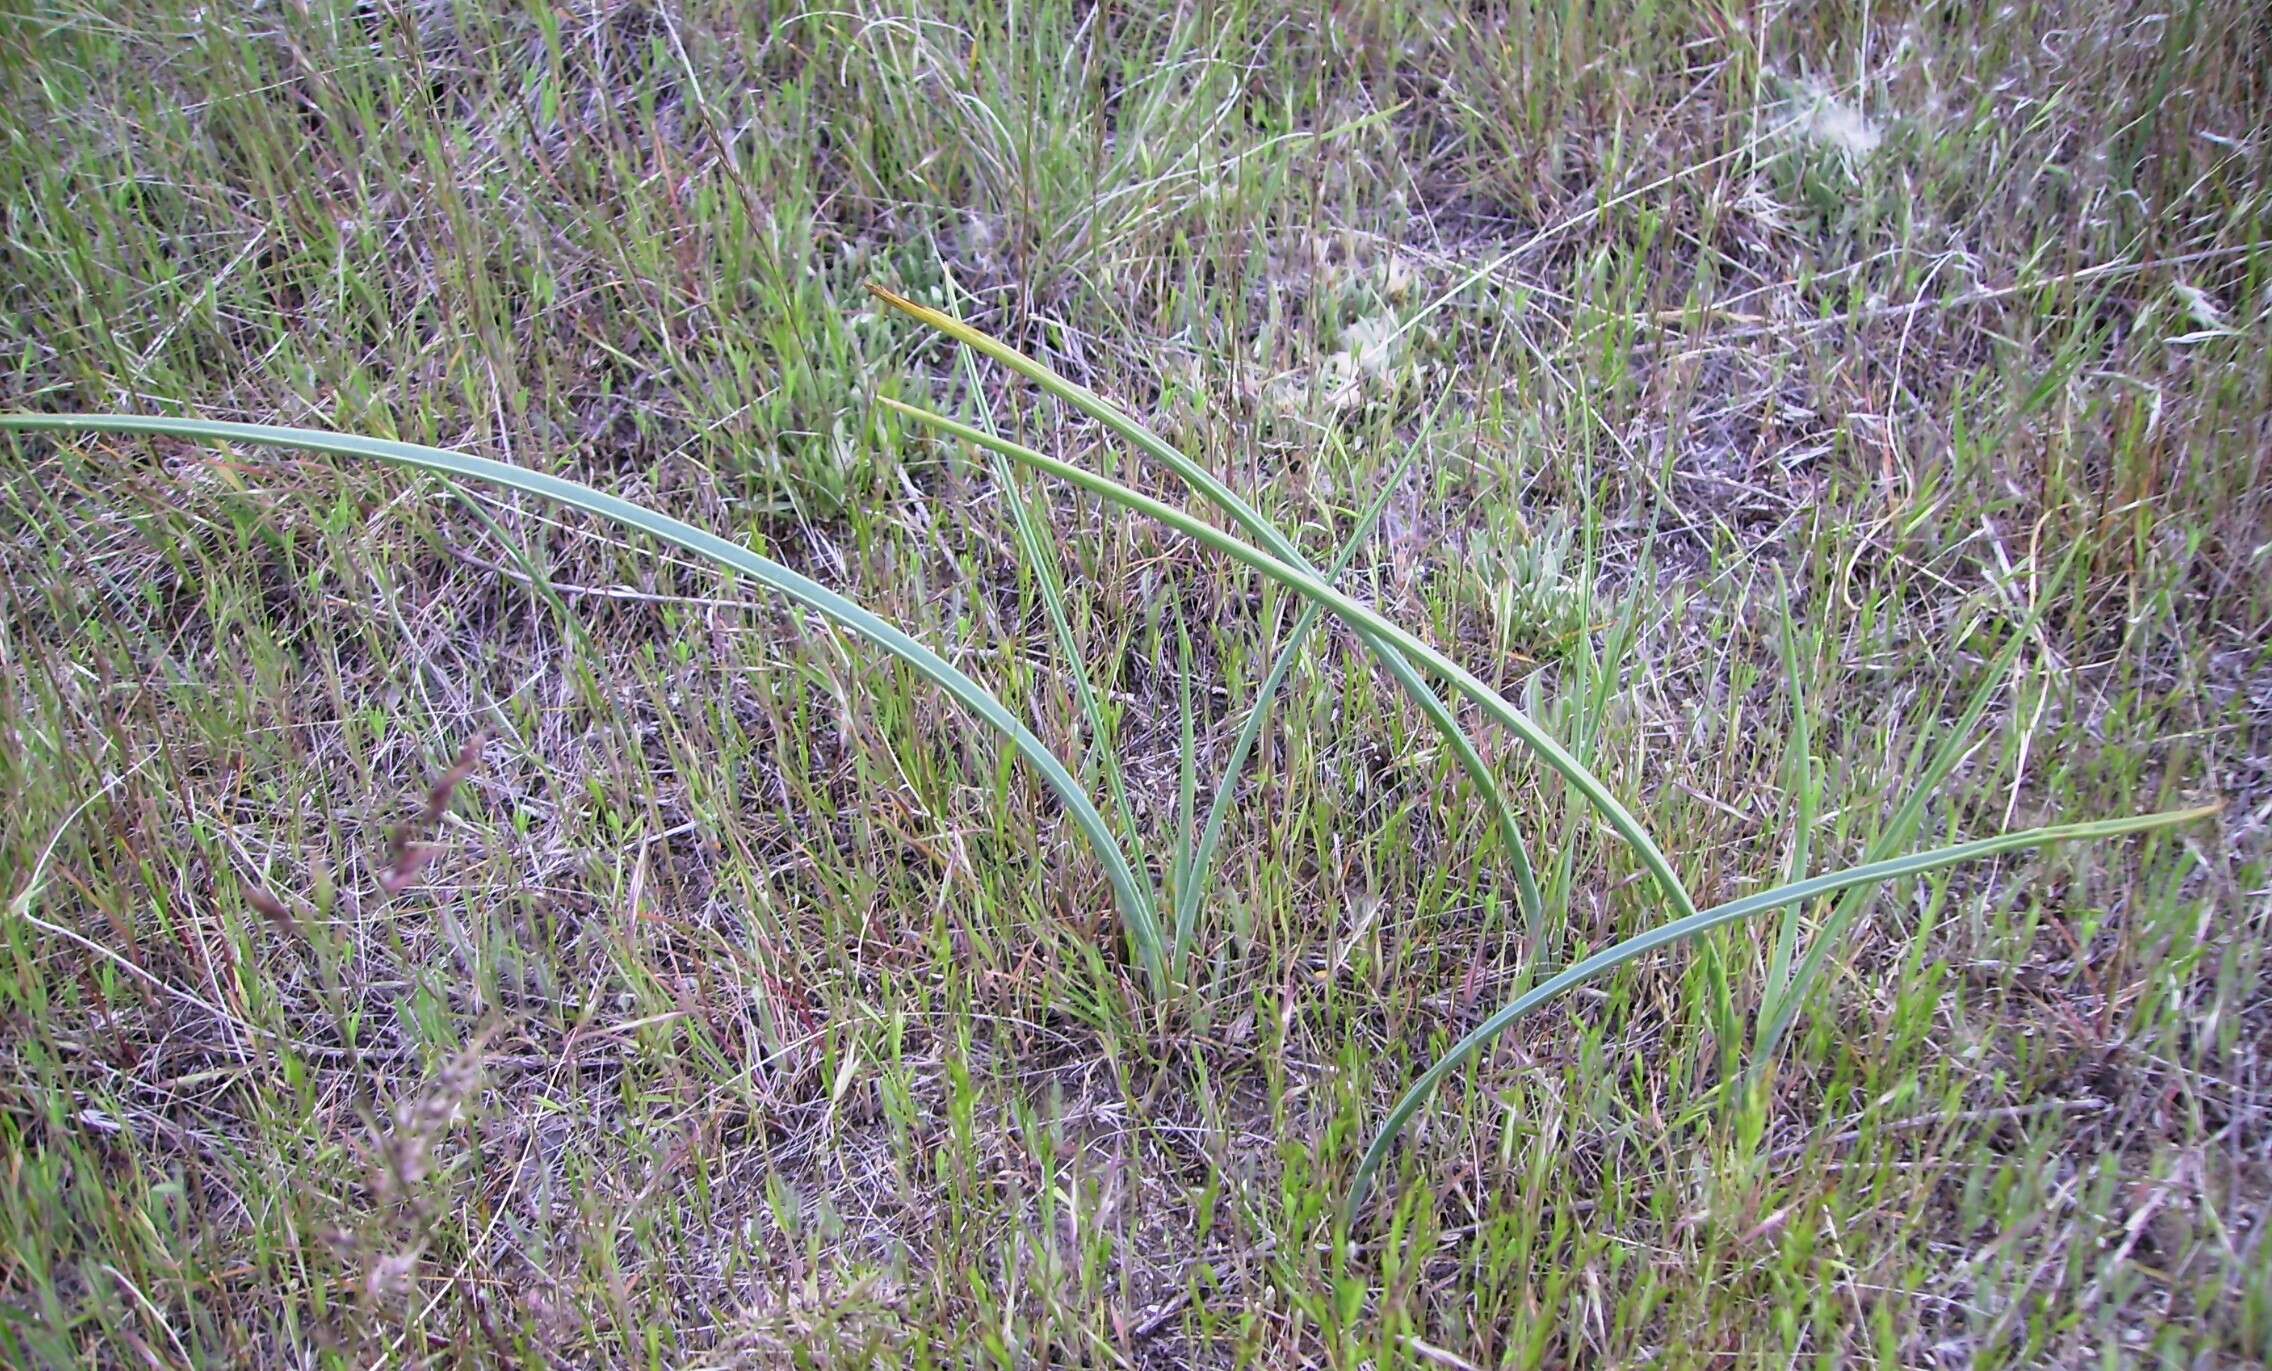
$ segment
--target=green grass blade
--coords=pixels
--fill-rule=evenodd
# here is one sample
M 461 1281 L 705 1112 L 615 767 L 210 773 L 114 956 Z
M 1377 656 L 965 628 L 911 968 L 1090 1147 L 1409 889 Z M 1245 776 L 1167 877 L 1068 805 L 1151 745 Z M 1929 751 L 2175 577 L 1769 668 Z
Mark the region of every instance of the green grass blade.
M 1666 923 L 1585 958 L 1499 1009 L 1461 1039 L 1416 1080 L 1387 1115 L 1354 1174 L 1344 1215 L 1353 1230 L 1374 1178 L 1399 1133 L 1442 1082 L 1485 1049 L 1521 1016 L 1572 988 L 1650 952 L 1751 915 L 1844 889 L 1869 889 L 1883 883 L 1982 858 L 2061 842 L 2110 838 L 2189 822 L 2219 813 L 2221 802 L 2204 806 L 2131 817 L 2044 827 L 1982 839 L 1868 864 L 1787 884 Z
M 1292 541 L 1211 473 L 1109 401 L 1032 358 L 953 317 L 871 284 L 870 293 L 898 310 L 1011 368 L 1090 417 L 1168 468 L 1220 509 L 1277 559 L 1314 578 L 1319 574 Z M 1357 635 L 1423 712 L 1454 753 L 1462 769 L 1491 807 L 1515 872 L 1527 922 L 1541 923 L 1542 909 L 1528 845 L 1495 777 L 1454 715 L 1405 657 L 1373 633 L 1360 628 Z M 1670 896 L 1685 912 L 1694 912 L 1686 892 L 1675 881 Z
M 1811 860 L 1811 839 L 1816 818 L 1818 793 L 1812 759 L 1812 726 L 1798 654 L 1798 635 L 1790 609 L 1791 598 L 1788 584 L 1778 573 L 1778 586 L 1781 617 L 1779 645 L 1791 700 L 1792 722 L 1786 750 L 1795 810 L 1786 882 L 1796 883 L 1804 879 Z M 1797 902 L 1785 906 L 1770 963 L 1761 1012 L 1763 1017 L 1772 1017 L 1784 991 L 1800 928 L 1804 905 Z
M 1174 963 L 1180 976 L 1195 932 L 1197 914 L 1238 781 L 1268 719 L 1282 684 L 1323 614 L 1322 604 L 1307 601 L 1274 660 L 1222 771 L 1193 860 L 1193 879 L 1176 893 L 1171 947 Z M 1394 469 L 1337 554 L 1324 579 L 1336 583 L 1378 525 L 1393 496 L 1420 453 L 1417 446 Z
M 1179 766 L 1174 858 L 1175 885 L 1179 906 L 1184 888 L 1193 884 L 1197 779 L 1197 743 L 1192 688 L 1194 675 L 1192 643 L 1185 615 L 1179 602 L 1175 611 L 1178 640 Z M 1171 963 L 1180 972 L 1180 950 L 1171 947 Z
M 1516 736 L 1595 807 L 1630 846 L 1681 915 L 1694 914 L 1696 905 L 1667 858 L 1642 826 L 1591 771 L 1529 717 L 1464 668 L 1401 627 L 1306 572 L 1196 518 L 1101 475 L 982 432 L 943 415 L 882 396 L 878 402 L 910 418 L 1000 451 L 1006 456 L 1152 518 L 1318 602 L 1357 631 L 1372 635 L 1438 676 Z
M 1036 584 L 1071 679 L 1078 706 L 1089 730 L 1089 745 L 1084 761 L 1093 761 L 1101 773 L 1122 825 L 1123 840 L 1133 848 L 1140 844 L 1140 834 L 1127 793 L 1123 769 L 1114 748 L 1115 732 L 1092 683 L 1082 648 L 1074 632 L 1064 596 L 1064 582 L 1052 541 L 1044 535 L 1046 528 L 1029 503 L 1014 466 L 998 453 L 988 451 L 988 461 L 1011 509 L 1016 536 Z M 995 431 L 994 415 L 973 365 L 965 364 L 966 379 L 988 432 Z
M 1957 723 L 1944 737 L 1900 808 L 1865 852 L 1865 862 L 1879 861 L 1913 841 L 1923 821 L 1927 804 L 1975 744 L 1974 733 L 2038 617 L 2032 614 L 1999 652 L 1986 671 Z M 1760 1080 L 1843 935 L 1867 906 L 1873 892 L 1867 887 L 1851 887 L 1819 929 L 1798 966 L 1763 1006 L 1747 1075 L 1752 1082 Z
M 512 558 L 532 589 L 532 593 L 552 612 L 581 651 L 593 651 L 593 640 L 582 620 L 559 593 L 548 576 L 538 567 L 521 540 L 508 533 L 481 502 L 454 481 L 441 477 L 444 486 L 463 508 L 473 515 Z
M 338 457 L 361 458 L 497 484 L 630 526 L 742 574 L 894 654 L 996 730 L 1041 771 L 1104 866 L 1137 953 L 1156 994 L 1167 987 L 1165 956 L 1153 902 L 1095 807 L 1074 777 L 1025 725 L 982 686 L 931 649 L 849 599 L 792 570 L 705 530 L 573 481 L 489 459 L 416 444 L 280 426 L 140 416 L 0 414 L 0 430 L 132 433 L 315 451 Z
M 1584 703 L 1581 711 L 1572 722 L 1570 748 L 1586 767 L 1594 766 L 1610 715 L 1610 702 L 1618 684 L 1626 679 L 1624 664 L 1636 655 L 1644 596 L 1629 596 L 1608 630 L 1600 635 L 1600 651 L 1597 655 L 1592 635 L 1580 634 L 1571 658 L 1573 668 L 1564 687 Z M 1573 806 L 1565 811 L 1561 849 L 1556 871 L 1557 907 L 1566 908 L 1573 885 L 1576 859 L 1588 815 Z M 1526 954 L 1517 972 L 1516 991 L 1528 986 L 1536 967 L 1549 956 L 1548 931 L 1542 918 L 1526 931 Z M 1648 585 L 1653 577 L 1644 569 L 1638 583 Z M 1676 916 L 1694 912 L 1694 906 L 1675 910 Z

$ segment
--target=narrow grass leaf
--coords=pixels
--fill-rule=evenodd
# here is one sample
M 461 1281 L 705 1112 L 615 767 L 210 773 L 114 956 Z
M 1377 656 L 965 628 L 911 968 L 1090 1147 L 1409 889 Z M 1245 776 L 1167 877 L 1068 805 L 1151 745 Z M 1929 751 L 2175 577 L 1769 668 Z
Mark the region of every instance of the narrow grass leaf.
M 2040 614 L 2040 608 L 2019 627 L 1988 666 L 1960 718 L 1942 740 L 1899 809 L 1866 850 L 1865 861 L 1881 861 L 1915 840 L 1929 803 L 1965 755 L 1977 744 L 1974 733 Z M 1797 968 L 1763 1006 L 1747 1075 L 1754 1084 L 1765 1074 L 1781 1042 L 1846 931 L 1867 906 L 1874 893 L 1868 886 L 1849 887 L 1816 934 Z
M 1811 859 L 1811 840 L 1817 812 L 1817 789 L 1812 757 L 1812 727 L 1799 656 L 1798 635 L 1790 609 L 1791 597 L 1787 582 L 1778 571 L 1778 602 L 1780 610 L 1780 654 L 1785 671 L 1792 719 L 1786 746 L 1786 765 L 1795 808 L 1786 881 L 1795 883 L 1804 879 Z M 1805 905 L 1797 902 L 1785 906 L 1771 958 L 1761 1009 L 1762 1017 L 1772 1017 L 1784 990 L 1800 929 Z
M 1073 629 L 1064 592 L 1064 578 L 1053 539 L 1047 536 L 1043 519 L 1032 506 L 1015 467 L 998 453 L 988 450 L 988 460 L 1009 504 L 1020 549 L 1031 571 L 1072 683 L 1076 701 L 1090 735 L 1083 766 L 1093 764 L 1102 775 L 1121 824 L 1123 841 L 1133 850 L 1140 844 L 1140 834 L 1127 793 L 1123 768 L 1115 748 L 1116 732 L 1093 685 L 1082 646 Z M 965 379 L 988 431 L 998 431 L 993 412 L 975 368 L 966 358 Z
M 1182 890 L 1193 883 L 1197 778 L 1197 741 L 1192 690 L 1194 677 L 1193 648 L 1185 615 L 1179 602 L 1174 609 L 1178 638 L 1179 753 L 1178 800 L 1175 822 L 1174 872 L 1179 904 Z M 1180 949 L 1175 949 L 1171 964 L 1180 965 Z
M 1306 599 L 1300 614 L 1269 669 L 1222 770 L 1193 860 L 1194 879 L 1176 892 L 1171 950 L 1180 975 L 1194 936 L 1198 906 L 1204 892 L 1240 776 L 1271 713 L 1279 690 L 1323 614 L 1323 605 Z M 1421 450 L 1416 445 L 1398 464 L 1339 550 L 1324 579 L 1336 584 L 1379 522 Z

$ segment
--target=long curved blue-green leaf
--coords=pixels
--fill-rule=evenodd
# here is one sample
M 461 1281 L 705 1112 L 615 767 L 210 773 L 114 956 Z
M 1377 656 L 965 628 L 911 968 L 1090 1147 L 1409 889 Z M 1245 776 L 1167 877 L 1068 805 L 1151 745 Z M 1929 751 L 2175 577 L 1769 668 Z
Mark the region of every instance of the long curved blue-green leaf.
M 1037 737 L 988 690 L 931 649 L 858 604 L 791 569 L 705 530 L 578 482 L 489 459 L 412 443 L 280 426 L 204 420 L 94 414 L 66 415 L 0 414 L 0 430 L 129 433 L 312 451 L 339 457 L 367 459 L 499 485 L 624 524 L 746 576 L 898 657 L 996 730 L 1038 768 L 1096 854 L 1113 889 L 1132 943 L 1156 994 L 1168 988 L 1165 958 L 1154 902 L 1081 785 Z
M 895 412 L 995 451 L 1166 525 L 1319 603 L 1360 633 L 1367 633 L 1432 673 L 1477 705 L 1486 715 L 1510 731 L 1583 796 L 1625 841 L 1683 916 L 1696 911 L 1692 900 L 1664 853 L 1634 817 L 1588 768 L 1526 715 L 1479 678 L 1408 631 L 1312 575 L 1181 510 L 1133 490 L 1116 481 L 936 413 L 884 396 L 878 402 Z
M 870 292 L 899 311 L 1011 368 L 1095 420 L 1173 472 L 1242 527 L 1264 549 L 1279 560 L 1314 578 L 1319 572 L 1292 541 L 1213 474 L 1109 401 L 1025 354 L 962 321 L 871 283 Z M 1356 634 L 1420 709 L 1454 753 L 1458 763 L 1490 807 L 1512 864 L 1526 922 L 1535 927 L 1541 920 L 1542 903 L 1526 840 L 1496 778 L 1453 714 L 1402 653 L 1390 649 L 1379 635 L 1360 628 Z M 1669 898 L 1686 913 L 1695 908 L 1686 891 L 1676 879 L 1668 889 Z
M 1343 1214 L 1353 1231 L 1375 1176 L 1401 1130 L 1445 1080 L 1490 1045 L 1517 1019 L 1566 991 L 1655 950 L 1743 918 L 1842 889 L 1863 888 L 1969 861 L 2060 842 L 2109 838 L 2193 821 L 2219 813 L 2222 803 L 2124 818 L 2044 827 L 1977 840 L 1816 876 L 1734 900 L 1646 931 L 1580 961 L 1499 1009 L 1456 1043 L 1412 1085 L 1389 1112 L 1357 1168 Z

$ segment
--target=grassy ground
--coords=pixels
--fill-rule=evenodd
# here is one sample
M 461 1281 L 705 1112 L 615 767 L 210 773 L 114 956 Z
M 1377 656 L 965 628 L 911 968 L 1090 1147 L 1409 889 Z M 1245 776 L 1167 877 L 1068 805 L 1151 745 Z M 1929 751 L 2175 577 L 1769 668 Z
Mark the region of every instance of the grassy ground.
M 1372 1125 L 1405 1081 L 1524 978 L 1666 917 L 1623 849 L 1510 745 L 1494 755 L 1537 841 L 1554 920 L 1528 947 L 1487 815 L 1429 730 L 1344 633 L 1323 634 L 1295 674 L 1234 818 L 1187 994 L 1145 993 L 1100 875 L 1042 786 L 909 673 L 752 593 L 575 517 L 362 467 L 145 440 L 0 444 L 0 1358 L 15 1364 L 1261 1365 L 2244 1364 L 2272 1355 L 2272 1002 L 2265 994 L 2272 780 L 2272 31 L 2258 3 L 2205 0 L 2134 18 L 2096 4 L 1013 6 L 528 4 L 58 4 L 0 17 L 0 406 L 200 413 L 391 434 L 568 473 L 733 535 L 856 596 L 954 657 L 1102 779 L 1001 489 L 983 460 L 877 416 L 878 395 L 973 411 L 1176 500 L 1171 480 L 868 302 L 871 279 L 958 309 L 1133 408 L 1327 556 L 1412 446 L 1424 449 L 1347 583 L 1536 710 L 1647 820 L 1703 899 L 1753 890 L 1793 863 L 1797 782 L 1820 787 L 1810 864 L 1857 860 L 2014 625 L 2043 612 L 1924 841 L 2223 797 L 2216 824 L 1965 869 L 1879 897 L 1766 1078 L 1741 1084 L 1776 929 L 1770 919 L 1633 967 L 1522 1026 L 1410 1135 L 1354 1251 L 1333 1242 L 1333 1213 Z M 1164 863 L 1176 821 L 1179 620 L 1191 627 L 1202 756 L 1221 758 L 1273 653 L 1283 597 L 1174 537 L 1029 482 L 1048 513 L 1147 853 Z M 430 861 L 398 882 L 394 836 L 477 736 Z M 1789 605 L 1811 737 L 1800 756 L 1778 626 Z

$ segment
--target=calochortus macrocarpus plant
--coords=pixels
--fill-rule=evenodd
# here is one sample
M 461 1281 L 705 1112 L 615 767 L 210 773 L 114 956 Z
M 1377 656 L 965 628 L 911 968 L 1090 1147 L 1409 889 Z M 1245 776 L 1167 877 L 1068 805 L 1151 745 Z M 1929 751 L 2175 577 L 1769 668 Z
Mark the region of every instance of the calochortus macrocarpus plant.
M 1892 849 L 1911 841 L 1921 825 L 1925 804 L 1961 759 L 1997 679 L 2033 622 L 2014 635 L 1955 729 L 1944 739 L 1894 819 L 1871 846 L 1870 861 L 1843 870 L 1798 878 L 1766 891 L 1700 910 L 1657 843 L 1596 775 L 1520 710 L 1439 651 L 1336 589 L 1299 555 L 1290 540 L 1203 468 L 1124 411 L 1033 358 L 967 324 L 881 287 L 870 288 L 884 302 L 1018 373 L 1170 470 L 1252 536 L 1259 547 L 1110 479 L 935 412 L 885 399 L 892 410 L 1160 522 L 1280 583 L 1343 621 L 1422 706 L 1464 760 L 1479 754 L 1414 671 L 1437 678 L 1505 728 L 1589 802 L 1636 853 L 1675 917 L 1577 962 L 1499 1008 L 1458 1041 L 1404 1092 L 1377 1131 L 1352 1180 L 1342 1213 L 1354 1227 L 1376 1175 L 1402 1130 L 1439 1086 L 1534 1008 L 1657 949 L 1770 910 L 1795 911 L 1809 899 L 1844 894 L 1796 970 L 1788 968 L 1797 921 L 1787 917 L 1754 1047 L 1754 1069 L 1771 1058 L 1845 928 L 1860 912 L 1862 899 L 1884 883 L 1969 861 L 2065 841 L 2115 837 L 2210 817 L 2222 807 L 2215 804 L 2124 818 L 2046 826 L 1904 855 Z M 1502 823 L 1534 936 L 1544 914 L 1515 820 Z M 1502 814 L 1506 802 L 1479 763 L 1469 771 Z M 1786 649 L 1793 635 L 1786 617 Z
M 1216 782 L 1206 824 L 1193 842 L 1195 744 L 1186 671 L 1182 726 L 1184 814 L 1168 894 L 1153 888 L 1075 774 L 996 696 L 935 651 L 836 591 L 717 535 L 581 483 L 499 461 L 417 444 L 298 428 L 196 419 L 97 414 L 0 414 L 0 430 L 164 436 L 199 442 L 296 449 L 377 462 L 497 485 L 622 524 L 749 579 L 901 659 L 994 730 L 1039 771 L 1104 869 L 1135 961 L 1155 995 L 1172 996 L 1185 973 L 1228 803 L 1286 672 L 1323 614 L 1339 618 L 1425 714 L 1489 806 L 1516 883 L 1524 924 L 1535 947 L 1548 917 L 1516 816 L 1476 746 L 1430 679 L 1469 701 L 1571 786 L 1631 848 L 1673 916 L 1658 927 L 1587 957 L 1526 991 L 1481 1022 L 1410 1086 L 1382 1123 L 1353 1178 L 1342 1212 L 1353 1225 L 1402 1127 L 1422 1109 L 1433 1091 L 1525 1014 L 1576 986 L 1657 949 L 1741 919 L 1843 891 L 1844 897 L 1793 970 L 1797 922 L 1787 914 L 1754 1051 L 1754 1064 L 1769 1059 L 1838 940 L 1870 891 L 1886 882 L 1989 856 L 2069 840 L 2113 837 L 2207 817 L 2217 805 L 2038 828 L 1900 856 L 1921 825 L 1925 799 L 1952 770 L 1986 703 L 1984 689 L 1925 769 L 1916 792 L 1880 835 L 1863 863 L 1700 909 L 1667 854 L 1595 773 L 1533 720 L 1451 657 L 1333 586 L 1385 508 L 1385 491 L 1324 571 L 1306 559 L 1293 541 L 1208 471 L 1122 410 L 1022 353 L 952 317 L 877 287 L 884 303 L 1023 376 L 1172 472 L 1246 534 L 1243 538 L 1086 468 L 1002 438 L 985 427 L 888 399 L 880 402 L 898 415 L 991 452 L 1000 461 L 1071 485 L 1156 521 L 1290 589 L 1305 603 Z M 1041 532 L 1020 507 L 1020 532 L 1031 555 Z M 1070 664 L 1095 728 L 1095 700 L 1076 661 Z M 1040 581 L 1062 628 L 1058 588 L 1046 573 Z

